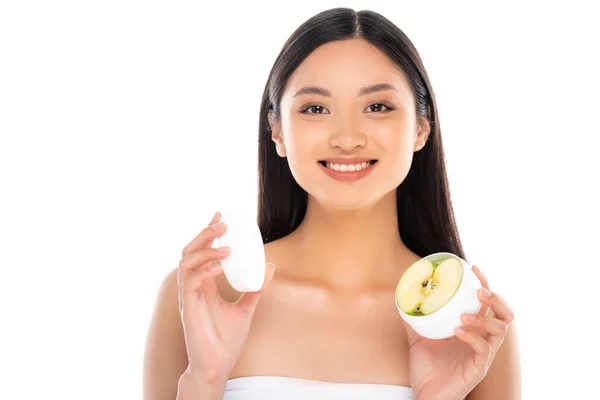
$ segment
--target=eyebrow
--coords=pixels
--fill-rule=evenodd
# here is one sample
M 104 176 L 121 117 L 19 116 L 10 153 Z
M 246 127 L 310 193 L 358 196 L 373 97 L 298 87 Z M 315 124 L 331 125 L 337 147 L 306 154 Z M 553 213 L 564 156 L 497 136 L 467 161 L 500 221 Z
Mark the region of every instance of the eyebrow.
M 398 91 L 396 87 L 391 84 L 387 83 L 380 83 L 362 87 L 358 92 L 358 96 L 362 96 L 373 93 L 383 91 L 391 90 Z M 326 97 L 331 97 L 331 92 L 325 88 L 314 86 L 307 86 L 302 88 L 294 94 L 294 98 L 302 94 L 313 94 L 320 95 Z

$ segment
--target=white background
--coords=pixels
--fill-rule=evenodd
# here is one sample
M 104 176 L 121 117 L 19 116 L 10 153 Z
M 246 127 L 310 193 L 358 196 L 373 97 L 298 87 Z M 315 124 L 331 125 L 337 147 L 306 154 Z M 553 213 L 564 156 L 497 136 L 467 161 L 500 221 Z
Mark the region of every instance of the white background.
M 409 36 L 422 56 L 436 94 L 455 210 L 467 257 L 487 274 L 493 289 L 504 296 L 515 310 L 522 357 L 524 400 L 590 398 L 596 393 L 599 350 L 597 342 L 598 272 L 598 155 L 598 24 L 589 2 L 554 5 L 539 2 L 489 3 L 389 1 L 246 2 L 116 1 L 5 1 L 0 6 L 0 336 L 0 399 L 141 399 L 142 360 L 147 329 L 159 285 L 166 274 L 178 264 L 181 249 L 206 225 L 218 206 L 234 199 L 254 204 L 256 187 L 256 145 L 260 98 L 271 67 L 285 40 L 304 20 L 327 8 L 341 6 L 378 11 L 393 21 Z

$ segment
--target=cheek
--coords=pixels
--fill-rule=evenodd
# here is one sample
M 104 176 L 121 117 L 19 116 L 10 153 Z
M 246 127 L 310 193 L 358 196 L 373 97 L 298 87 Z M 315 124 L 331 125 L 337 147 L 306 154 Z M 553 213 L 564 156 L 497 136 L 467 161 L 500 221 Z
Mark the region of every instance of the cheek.
M 393 129 L 386 130 L 378 135 L 376 139 L 378 145 L 383 151 L 383 156 L 386 167 L 386 173 L 391 178 L 395 180 L 402 179 L 406 176 L 410 168 L 414 154 L 414 139 L 410 132 L 410 127 L 405 127 L 396 125 Z
M 414 142 L 413 137 L 409 134 L 400 134 L 395 141 L 394 146 L 395 159 L 397 162 L 402 163 L 405 161 L 409 161 L 412 159 L 414 147 Z
M 319 148 L 323 144 L 321 139 L 326 137 L 326 132 L 322 124 L 311 123 L 304 121 L 297 117 L 286 115 L 283 119 L 282 124 L 283 138 L 289 163 L 297 167 L 303 164 L 312 163 L 319 161 L 315 158 Z
M 304 183 L 310 181 L 312 175 L 317 171 L 318 153 L 317 151 L 319 147 L 318 132 L 310 131 L 306 129 L 287 129 L 287 136 L 284 137 L 287 159 L 291 171 L 295 178 L 302 187 Z
M 414 154 L 413 151 L 413 144 L 411 140 L 402 140 L 398 145 L 397 150 L 393 158 L 393 163 L 392 168 L 394 179 L 399 184 L 407 175 L 410 169 L 413 159 Z

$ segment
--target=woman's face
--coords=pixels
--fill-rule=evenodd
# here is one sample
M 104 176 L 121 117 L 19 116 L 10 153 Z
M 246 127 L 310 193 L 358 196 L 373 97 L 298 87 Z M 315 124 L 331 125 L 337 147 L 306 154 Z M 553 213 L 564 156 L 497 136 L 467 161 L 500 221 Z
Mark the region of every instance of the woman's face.
M 425 118 L 417 120 L 413 95 L 408 83 L 392 61 L 376 47 L 361 39 L 326 43 L 309 55 L 290 77 L 280 104 L 281 118 L 277 124 L 271 122 L 272 136 L 280 156 L 287 157 L 291 171 L 300 186 L 322 204 L 334 207 L 359 207 L 372 204 L 397 188 L 409 171 L 413 154 L 425 145 L 430 128 Z

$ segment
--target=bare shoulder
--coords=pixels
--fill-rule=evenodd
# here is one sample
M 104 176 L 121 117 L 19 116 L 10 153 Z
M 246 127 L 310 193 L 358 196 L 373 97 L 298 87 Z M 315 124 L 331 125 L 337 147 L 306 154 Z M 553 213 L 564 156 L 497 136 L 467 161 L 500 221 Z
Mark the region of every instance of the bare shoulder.
M 521 400 L 521 368 L 519 350 L 517 329 L 514 321 L 509 327 L 506 336 L 491 365 L 486 376 L 472 392 L 467 397 L 468 400 L 492 400 L 496 399 L 501 400 L 506 399 L 517 400 Z
M 265 254 L 267 262 L 272 262 L 277 265 L 278 261 L 281 263 L 288 256 L 292 253 L 290 236 L 287 236 L 268 243 L 264 246 L 265 248 Z
M 187 356 L 179 310 L 178 295 L 178 271 L 176 267 L 166 275 L 159 288 L 146 340 L 144 359 L 143 382 L 144 400 L 153 400 L 172 399 L 176 397 L 179 378 L 187 367 Z
M 298 259 L 298 251 L 300 251 L 295 238 L 295 232 L 292 233 L 268 243 L 265 246 L 265 254 L 267 262 L 271 262 L 275 264 L 277 269 L 276 275 L 294 275 L 296 267 L 295 261 Z

